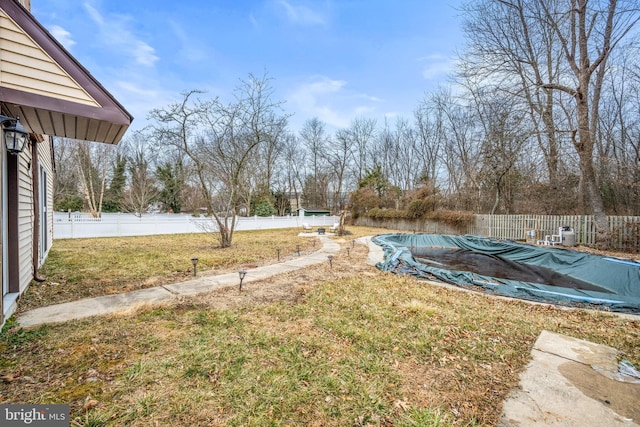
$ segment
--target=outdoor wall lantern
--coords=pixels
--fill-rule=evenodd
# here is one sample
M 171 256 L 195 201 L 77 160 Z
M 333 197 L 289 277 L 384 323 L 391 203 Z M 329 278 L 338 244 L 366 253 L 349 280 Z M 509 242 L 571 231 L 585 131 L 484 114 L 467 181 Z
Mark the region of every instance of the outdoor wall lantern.
M 197 272 L 197 267 L 198 259 L 199 258 L 195 257 L 191 259 L 193 266 L 193 276 L 196 276 Z
M 11 154 L 16 155 L 23 151 L 28 139 L 28 133 L 20 123 L 18 117 L 14 118 L 8 116 L 0 115 L 0 123 L 4 130 L 4 138 L 7 151 Z
M 241 270 L 239 271 L 239 275 L 240 281 L 239 290 L 242 291 L 242 286 L 243 280 L 245 277 L 247 272 L 245 270 Z

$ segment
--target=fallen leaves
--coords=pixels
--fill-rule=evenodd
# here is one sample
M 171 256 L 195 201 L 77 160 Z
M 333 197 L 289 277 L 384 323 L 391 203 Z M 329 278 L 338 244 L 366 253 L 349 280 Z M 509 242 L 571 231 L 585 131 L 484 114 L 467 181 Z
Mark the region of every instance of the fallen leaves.
M 85 400 L 82 408 L 83 412 L 87 412 L 95 408 L 100 404 L 97 400 L 93 399 L 88 396 Z

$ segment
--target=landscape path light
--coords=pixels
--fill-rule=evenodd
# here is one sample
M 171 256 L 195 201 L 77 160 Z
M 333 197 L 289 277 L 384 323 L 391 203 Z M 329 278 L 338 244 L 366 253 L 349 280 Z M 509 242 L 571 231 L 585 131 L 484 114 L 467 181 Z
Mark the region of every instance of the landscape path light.
M 244 279 L 247 272 L 244 270 L 240 270 L 239 273 L 240 282 L 239 286 L 239 290 L 242 291 L 242 284 Z
M 279 262 L 280 260 L 280 256 L 281 248 L 277 247 L 279 248 L 276 248 L 277 254 L 277 258 Z
M 199 258 L 195 257 L 191 259 L 193 266 L 193 276 L 195 277 L 197 274 L 197 267 L 198 259 Z
M 327 257 L 329 261 L 330 265 L 331 269 L 332 267 L 332 263 L 333 255 L 328 255 Z
M 350 257 L 350 249 L 352 249 L 348 247 L 346 248 L 347 254 L 347 256 Z
M 300 256 L 300 245 L 298 244 L 296 245 L 297 255 Z

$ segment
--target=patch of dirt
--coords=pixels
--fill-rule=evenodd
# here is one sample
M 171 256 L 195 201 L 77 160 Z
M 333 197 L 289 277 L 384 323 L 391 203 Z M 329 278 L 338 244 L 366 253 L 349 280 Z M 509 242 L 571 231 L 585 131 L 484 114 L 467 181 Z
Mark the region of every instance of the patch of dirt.
M 342 246 L 341 250 L 333 255 L 331 265 L 328 261 L 291 272 L 276 275 L 266 279 L 255 282 L 243 282 L 243 288 L 241 292 L 237 287 L 227 287 L 193 297 L 193 301 L 211 308 L 224 309 L 252 306 L 258 304 L 267 304 L 277 301 L 288 301 L 295 302 L 301 298 L 317 284 L 327 280 L 344 278 L 356 275 L 370 275 L 383 274 L 373 266 L 366 263 L 368 249 L 365 245 L 357 244 L 352 248 L 350 244 Z M 350 249 L 348 255 L 346 249 L 347 245 Z

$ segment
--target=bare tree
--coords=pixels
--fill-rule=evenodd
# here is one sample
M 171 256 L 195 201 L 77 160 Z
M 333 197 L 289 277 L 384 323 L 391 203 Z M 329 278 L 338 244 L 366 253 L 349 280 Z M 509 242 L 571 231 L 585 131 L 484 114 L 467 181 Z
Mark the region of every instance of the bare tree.
M 517 109 L 510 100 L 499 97 L 492 93 L 485 93 L 481 92 L 475 94 L 475 103 L 478 118 L 482 125 L 483 129 L 481 156 L 482 171 L 481 176 L 486 185 L 494 194 L 494 201 L 490 213 L 495 214 L 501 206 L 504 213 L 513 213 L 513 192 L 508 190 L 514 186 L 510 185 L 515 171 L 518 158 L 522 157 L 523 148 L 531 132 L 523 126 L 525 114 Z
M 455 195 L 451 200 L 452 208 L 480 212 L 480 175 L 481 165 L 479 161 L 480 155 L 480 146 L 477 139 L 477 119 L 472 107 L 453 98 L 450 92 L 442 89 L 432 96 L 433 108 L 440 110 L 443 130 L 443 137 L 441 153 L 441 161 L 445 168 L 448 177 L 446 190 L 447 196 Z
M 73 140 L 62 138 L 54 138 L 54 160 L 55 172 L 53 180 L 53 195 L 54 205 L 56 209 L 60 209 L 60 205 L 65 210 L 72 205 L 77 205 L 78 210 L 82 208 L 82 201 L 84 198 L 80 196 L 80 189 L 78 183 L 78 169 L 76 165 L 76 153 L 77 143 Z
M 466 8 L 471 23 L 480 24 L 467 33 L 479 58 L 486 64 L 499 64 L 503 69 L 492 77 L 505 89 L 514 77 L 519 78 L 524 88 L 529 91 L 528 99 L 541 116 L 550 142 L 549 149 L 554 149 L 553 136 L 559 129 L 553 129 L 553 108 L 558 105 L 557 98 L 549 97 L 552 92 L 566 94 L 572 101 L 575 108 L 565 108 L 566 113 L 573 111 L 575 117 L 574 126 L 569 129 L 573 146 L 578 156 L 582 189 L 589 211 L 594 215 L 598 242 L 607 241 L 608 225 L 603 200 L 599 187 L 593 157 L 602 90 L 608 71 L 608 61 L 613 51 L 638 21 L 640 12 L 636 0 L 535 0 L 526 2 L 522 0 L 485 0 L 467 3 Z M 533 103 L 534 94 L 541 94 L 545 97 Z M 551 151 L 546 154 L 553 157 L 555 153 Z
M 375 151 L 378 153 L 376 162 L 381 164 L 383 173 L 388 179 L 391 185 L 395 186 L 405 191 L 409 191 L 414 189 L 415 185 L 421 181 L 422 169 L 418 134 L 406 119 L 398 117 L 395 122 L 395 128 L 391 128 L 386 120 L 384 127 L 377 135 L 377 143 Z
M 307 157 L 307 153 L 302 147 L 295 135 L 289 134 L 286 139 L 284 150 L 284 165 L 286 172 L 287 193 L 295 200 L 296 209 L 301 206 L 302 190 L 304 186 L 304 167 Z
M 109 165 L 113 164 L 113 157 L 116 151 L 114 146 L 83 141 L 75 141 L 77 145 L 75 153 L 75 160 L 78 173 L 80 187 L 85 198 L 85 202 L 89 210 L 93 217 L 100 217 L 102 212 L 102 205 L 105 192 L 105 185 L 108 177 L 109 169 Z
M 512 99 L 515 104 L 519 99 L 526 104 L 530 118 L 538 131 L 536 135 L 539 148 L 544 153 L 550 186 L 553 190 L 558 188 L 559 141 L 556 111 L 558 107 L 553 90 L 540 86 L 537 82 L 558 82 L 561 77 L 559 54 L 560 45 L 549 26 L 539 24 L 531 17 L 542 15 L 540 2 L 536 1 L 513 0 L 508 2 L 497 0 L 470 2 L 465 6 L 467 17 L 463 27 L 469 41 L 460 65 L 459 82 L 471 91 L 477 91 L 479 87 L 486 92 L 500 92 L 503 97 Z
M 130 148 L 131 152 L 127 159 L 129 176 L 128 185 L 125 190 L 124 199 L 124 204 L 127 209 L 140 217 L 143 213 L 147 212 L 152 202 L 157 200 L 159 193 L 156 185 L 156 181 L 151 170 L 144 146 L 144 140 L 141 134 L 137 134 L 137 138 L 132 143 Z
M 570 95 L 575 101 L 577 116 L 577 127 L 572 134 L 572 141 L 580 159 L 581 178 L 587 201 L 595 219 L 597 242 L 602 243 L 608 240 L 609 229 L 602 197 L 598 185 L 593 160 L 596 127 L 599 117 L 600 98 L 607 70 L 607 61 L 612 51 L 640 18 L 637 4 L 627 10 L 618 10 L 618 0 L 611 0 L 600 2 L 590 2 L 586 0 L 573 0 L 566 8 L 552 8 L 542 2 L 545 21 L 553 30 L 554 34 L 561 42 L 563 59 L 571 71 L 573 83 L 552 83 L 538 82 L 542 87 L 560 91 Z
M 366 171 L 374 168 L 374 162 L 370 161 L 372 157 L 370 152 L 373 147 L 373 142 L 376 132 L 376 120 L 360 117 L 353 120 L 348 130 L 349 137 L 351 141 L 353 165 L 354 169 L 353 173 L 355 178 L 358 182 L 364 178 Z
M 348 134 L 345 130 L 338 130 L 333 138 L 329 140 L 328 148 L 329 148 L 326 158 L 331 168 L 331 172 L 334 177 L 334 182 L 332 202 L 332 208 L 336 211 L 340 211 L 344 209 L 347 202 L 345 194 L 345 190 L 348 184 L 347 177 L 347 173 L 351 158 L 351 154 L 350 140 Z
M 436 108 L 429 98 L 430 95 L 427 94 L 414 113 L 415 125 L 417 136 L 415 155 L 420 161 L 420 179 L 425 183 L 430 181 L 435 184 L 438 179 L 439 161 L 441 146 L 445 138 L 443 114 L 440 109 Z
M 624 55 L 618 55 L 617 65 L 612 71 L 612 78 L 607 83 L 607 87 L 603 92 L 606 98 L 601 111 L 598 132 L 597 156 L 599 160 L 599 174 L 601 178 L 601 185 L 604 189 L 605 201 L 610 209 L 620 215 L 632 215 L 640 210 L 640 76 L 637 72 L 639 66 L 637 60 L 637 50 L 634 48 Z
M 286 127 L 287 117 L 281 110 L 281 103 L 272 99 L 273 91 L 270 79 L 266 74 L 259 78 L 251 74 L 246 81 L 242 80 L 234 92 L 235 100 L 225 105 L 217 98 L 210 100 L 192 100 L 193 96 L 202 92 L 192 91 L 183 94 L 183 100 L 165 108 L 152 111 L 151 118 L 156 120 L 154 135 L 158 145 L 169 145 L 182 151 L 190 161 L 208 213 L 213 219 L 212 229 L 217 235 L 221 247 L 231 246 L 243 192 L 252 191 L 248 178 L 252 175 L 246 173 L 252 153 L 260 146 L 281 136 Z
M 324 162 L 329 138 L 326 132 L 326 125 L 316 117 L 305 122 L 300 132 L 300 139 L 306 148 L 309 154 L 309 158 L 311 165 L 311 170 L 307 177 L 307 185 L 304 186 L 305 191 L 304 198 L 309 207 L 314 208 L 324 207 L 327 203 L 327 188 L 322 181 L 326 174 L 327 167 Z

